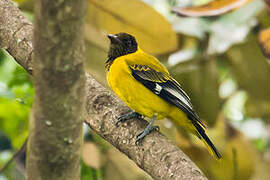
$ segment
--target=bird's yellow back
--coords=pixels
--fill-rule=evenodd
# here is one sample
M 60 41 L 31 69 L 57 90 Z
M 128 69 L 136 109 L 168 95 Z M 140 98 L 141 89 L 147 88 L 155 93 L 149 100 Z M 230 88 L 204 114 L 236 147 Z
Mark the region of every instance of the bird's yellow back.
M 165 66 L 158 61 L 155 57 L 146 53 L 138 47 L 138 50 L 133 54 L 126 55 L 126 57 L 125 58 L 128 65 L 138 64 L 138 61 L 141 64 L 145 65 L 160 72 L 169 74 L 169 73 Z
M 160 72 L 169 74 L 169 73 L 165 66 L 158 61 L 155 57 L 150 55 L 146 53 L 138 47 L 138 50 L 135 52 L 131 54 L 126 54 L 128 55 L 121 56 L 117 58 L 113 61 L 112 65 L 115 63 L 126 63 L 127 65 L 131 65 L 138 64 L 138 61 L 140 65 L 141 64 L 149 66 L 151 68 L 156 70 Z M 109 73 L 109 70 L 108 71 Z

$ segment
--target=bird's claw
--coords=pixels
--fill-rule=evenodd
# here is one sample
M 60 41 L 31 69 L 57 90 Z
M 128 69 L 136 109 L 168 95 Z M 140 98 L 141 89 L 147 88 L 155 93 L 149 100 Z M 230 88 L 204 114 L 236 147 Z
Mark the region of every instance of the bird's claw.
M 138 134 L 136 138 L 135 144 L 138 145 L 141 143 L 144 138 L 154 130 L 159 131 L 160 130 L 159 126 L 152 126 L 151 128 L 147 129 L 146 129 Z
M 136 112 L 132 112 L 127 114 L 121 115 L 121 116 L 117 118 L 117 122 L 115 124 L 117 127 L 119 124 L 120 123 L 133 118 L 142 118 L 144 117 L 140 114 Z
M 118 126 L 120 125 L 118 124 L 127 120 L 125 116 L 126 115 L 121 115 L 123 116 L 118 117 L 116 122 L 115 125 Z
M 154 130 L 156 131 L 160 131 L 160 127 L 158 126 L 152 126 L 151 130 L 150 131 L 150 132 Z

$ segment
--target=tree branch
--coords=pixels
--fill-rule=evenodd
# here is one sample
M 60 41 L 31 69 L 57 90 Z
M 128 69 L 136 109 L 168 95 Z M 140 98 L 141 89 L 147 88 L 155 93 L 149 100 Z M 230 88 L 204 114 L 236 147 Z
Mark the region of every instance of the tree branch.
M 18 158 L 24 154 L 26 150 L 27 140 L 28 139 L 26 139 L 23 144 L 19 149 L 19 150 L 16 151 L 12 156 L 5 164 L 4 166 L 0 168 L 0 174 L 4 172 L 13 161 L 17 158 Z
M 48 0 L 35 0 L 35 7 L 34 49 L 33 77 L 35 88 L 35 96 L 29 126 L 29 135 L 27 147 L 26 166 L 26 176 L 28 180 L 37 180 L 41 179 L 48 180 L 80 180 L 81 154 L 83 139 L 83 135 L 82 131 L 85 94 L 84 46 L 84 36 L 83 26 L 85 11 L 86 0 L 64 0 L 56 0 L 52 1 Z M 15 32 L 13 36 L 20 32 L 24 25 L 21 25 Z M 20 63 L 28 65 L 30 61 L 28 58 L 28 63 Z M 29 44 L 25 38 L 24 43 Z
M 118 127 L 115 126 L 116 118 L 121 114 L 127 111 L 128 109 L 120 100 L 113 95 L 88 74 L 86 74 L 86 106 L 85 121 L 89 126 L 89 127 L 111 144 L 130 158 L 141 168 L 155 179 L 158 180 L 166 179 L 196 180 L 200 179 L 205 180 L 207 179 L 194 163 L 175 145 L 159 132 L 154 132 L 147 136 L 140 146 L 135 145 L 136 134 L 144 129 L 147 123 L 146 121 L 137 119 L 131 120 L 122 124 Z M 8 51 L 15 59 L 19 63 L 31 74 L 33 70 L 32 45 L 32 40 L 33 28 L 31 24 L 14 5 L 10 0 L 0 0 L 0 46 Z M 23 40 L 18 42 L 18 39 Z

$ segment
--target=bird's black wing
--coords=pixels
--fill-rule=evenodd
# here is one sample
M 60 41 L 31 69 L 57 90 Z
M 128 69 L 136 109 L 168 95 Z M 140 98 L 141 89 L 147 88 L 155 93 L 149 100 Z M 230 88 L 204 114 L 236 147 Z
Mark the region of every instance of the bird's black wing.
M 135 79 L 141 83 L 147 88 L 160 97 L 169 103 L 174 105 L 181 109 L 188 117 L 193 123 L 197 122 L 204 127 L 205 127 L 201 120 L 200 120 L 198 116 L 193 109 L 190 99 L 187 95 L 181 88 L 177 81 L 172 78 L 168 73 L 164 73 L 156 71 L 153 69 L 145 65 L 130 65 L 129 67 L 132 73 L 132 75 Z

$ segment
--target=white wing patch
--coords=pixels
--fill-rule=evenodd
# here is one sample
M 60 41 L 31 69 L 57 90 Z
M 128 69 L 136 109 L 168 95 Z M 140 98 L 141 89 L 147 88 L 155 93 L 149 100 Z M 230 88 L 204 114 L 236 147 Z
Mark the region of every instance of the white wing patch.
M 166 91 L 170 92 L 170 93 L 180 100 L 191 109 L 193 109 L 193 108 L 187 100 L 180 94 L 178 94 L 180 93 L 176 91 L 176 90 L 168 88 L 163 88 L 167 90 Z
M 162 88 L 159 84 L 155 83 L 156 87 L 155 85 L 155 92 L 156 94 L 160 94 L 160 93 L 162 89 Z

